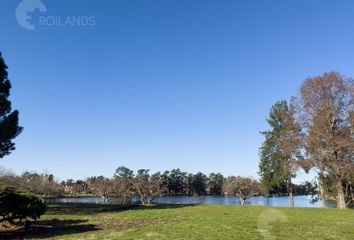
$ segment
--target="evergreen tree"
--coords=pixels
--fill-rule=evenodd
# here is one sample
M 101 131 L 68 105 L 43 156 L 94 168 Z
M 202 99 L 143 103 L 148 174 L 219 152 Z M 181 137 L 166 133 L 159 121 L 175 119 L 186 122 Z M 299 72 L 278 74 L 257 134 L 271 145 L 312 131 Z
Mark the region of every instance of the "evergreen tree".
M 221 195 L 222 193 L 222 186 L 224 182 L 225 178 L 224 177 L 221 173 L 211 173 L 209 176 L 209 180 L 208 184 L 209 188 L 209 194 L 214 195 Z
M 11 84 L 8 77 L 7 67 L 0 53 L 0 159 L 7 155 L 11 153 L 15 148 L 15 145 L 12 140 L 20 134 L 22 130 L 18 123 L 19 119 L 18 117 L 19 113 L 17 110 L 12 111 L 11 104 L 9 98 L 10 94 Z
M 301 126 L 295 121 L 294 114 L 294 108 L 291 106 L 289 107 L 286 101 L 282 100 L 275 103 L 270 110 L 269 118 L 267 120 L 272 130 L 261 132 L 265 136 L 265 140 L 260 150 L 260 156 L 259 173 L 262 183 L 267 187 L 269 191 L 275 190 L 286 186 L 290 199 L 290 206 L 294 206 L 293 195 L 293 187 L 292 180 L 296 175 L 296 171 L 298 167 L 298 162 L 301 158 L 301 154 L 300 152 L 302 141 L 302 137 Z

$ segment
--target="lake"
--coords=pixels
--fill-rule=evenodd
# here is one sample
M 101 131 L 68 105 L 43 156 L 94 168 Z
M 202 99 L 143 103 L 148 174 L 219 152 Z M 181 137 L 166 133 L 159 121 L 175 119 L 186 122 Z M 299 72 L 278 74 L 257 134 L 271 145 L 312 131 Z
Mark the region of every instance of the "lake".
M 238 197 L 220 196 L 202 196 L 198 197 L 188 196 L 162 196 L 154 199 L 153 203 L 166 204 L 193 204 L 197 203 L 206 204 L 233 204 L 240 205 L 240 201 Z M 256 196 L 258 197 L 253 197 L 246 200 L 245 205 L 257 205 L 270 206 L 285 207 L 289 207 L 289 197 L 285 196 L 269 197 Z M 104 203 L 108 200 L 100 197 L 82 197 L 80 198 L 59 198 L 50 200 L 50 202 L 73 203 Z M 295 207 L 310 207 L 317 208 L 321 207 L 321 200 L 313 203 L 311 202 L 312 196 L 294 196 Z M 107 201 L 110 203 L 121 203 L 123 199 L 119 198 L 111 198 Z M 330 208 L 336 208 L 336 201 L 327 201 L 327 206 Z M 135 197 L 131 198 L 131 202 L 138 202 L 140 198 Z

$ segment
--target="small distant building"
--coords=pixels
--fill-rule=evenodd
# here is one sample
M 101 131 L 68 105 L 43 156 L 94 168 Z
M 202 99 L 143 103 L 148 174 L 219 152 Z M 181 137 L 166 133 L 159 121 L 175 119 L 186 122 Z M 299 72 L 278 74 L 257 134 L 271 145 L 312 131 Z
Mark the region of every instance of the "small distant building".
M 65 182 L 64 183 L 64 189 L 65 193 L 70 194 L 75 194 L 86 193 L 88 187 L 87 183 L 81 180 L 76 180 L 70 179 Z

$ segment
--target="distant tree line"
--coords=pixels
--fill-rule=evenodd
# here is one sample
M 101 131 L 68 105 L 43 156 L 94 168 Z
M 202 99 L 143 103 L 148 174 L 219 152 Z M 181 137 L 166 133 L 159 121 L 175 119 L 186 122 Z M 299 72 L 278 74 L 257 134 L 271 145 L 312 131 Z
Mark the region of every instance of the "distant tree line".
M 112 178 L 108 178 L 101 176 L 96 176 L 85 179 L 88 187 L 86 192 L 104 196 L 120 196 L 126 199 L 132 196 L 139 196 L 143 198 L 152 198 L 164 195 L 174 196 L 179 195 L 199 196 L 208 195 L 226 195 L 235 196 L 240 194 L 239 190 L 236 192 L 229 189 L 232 187 L 238 189 L 237 185 L 241 187 L 247 187 L 253 190 L 254 194 L 247 195 L 265 195 L 265 188 L 262 183 L 257 180 L 250 177 L 233 176 L 225 177 L 220 173 L 211 173 L 207 175 L 201 172 L 194 173 L 188 173 L 178 168 L 162 172 L 158 172 L 151 174 L 149 169 L 141 169 L 134 172 L 128 168 L 122 166 L 117 168 L 116 172 Z M 309 182 L 302 184 L 294 185 L 296 195 L 305 195 L 314 193 L 315 185 Z M 271 195 L 287 195 L 286 190 L 280 188 Z M 241 180 L 240 185 L 237 181 L 233 181 L 235 178 Z
M 59 182 L 55 180 L 53 174 L 41 174 L 27 171 L 20 175 L 17 175 L 9 171 L 2 169 L 0 172 L 0 182 L 13 187 L 26 190 L 36 195 L 43 197 L 59 196 L 64 194 L 64 188 Z
M 134 172 L 126 167 L 122 166 L 117 168 L 113 176 L 109 178 L 102 176 L 96 176 L 90 177 L 85 180 L 76 180 L 70 179 L 60 182 L 51 174 L 46 173 L 42 174 L 30 172 L 24 172 L 20 176 L 4 170 L 0 171 L 0 182 L 17 188 L 26 190 L 36 195 L 48 198 L 52 197 L 71 196 L 93 195 L 103 197 L 108 200 L 109 198 L 116 197 L 122 198 L 122 203 L 128 203 L 131 197 L 139 197 L 141 204 L 148 204 L 152 202 L 154 198 L 166 195 L 172 196 L 179 195 L 199 196 L 208 195 L 219 195 L 236 196 L 240 198 L 240 202 L 243 204 L 247 198 L 260 195 L 267 195 L 266 189 L 262 183 L 250 177 L 230 176 L 226 178 L 220 173 L 212 173 L 208 175 L 198 172 L 195 174 L 185 172 L 178 169 L 150 174 L 149 169 L 141 169 Z M 294 195 L 306 195 L 314 193 L 316 188 L 312 183 L 306 182 L 304 184 L 294 185 Z M 275 195 L 287 195 L 287 188 L 277 188 L 270 194 Z

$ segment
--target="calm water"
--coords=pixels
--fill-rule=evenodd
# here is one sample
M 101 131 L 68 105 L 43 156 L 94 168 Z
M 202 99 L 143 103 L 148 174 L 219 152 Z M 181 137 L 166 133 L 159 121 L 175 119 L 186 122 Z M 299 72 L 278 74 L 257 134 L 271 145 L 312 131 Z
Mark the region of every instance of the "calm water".
M 184 196 L 162 196 L 164 197 L 155 198 L 153 202 L 155 203 L 168 204 L 192 204 L 196 203 L 209 204 L 235 204 L 239 206 L 240 202 L 238 197 L 214 196 L 204 196 L 200 197 Z M 272 206 L 289 207 L 289 197 L 253 197 L 248 199 L 247 198 L 245 205 L 257 205 Z M 83 198 L 60 198 L 52 200 L 52 202 L 73 203 L 102 203 L 108 200 L 103 198 L 97 197 L 85 197 Z M 311 196 L 294 196 L 295 207 L 321 207 L 321 203 L 320 201 L 313 203 L 311 201 Z M 121 203 L 123 199 L 119 198 L 110 198 L 108 202 L 113 203 Z M 332 201 L 327 201 L 327 206 L 331 208 L 336 208 L 336 203 Z M 131 200 L 138 203 L 139 199 L 135 197 Z

